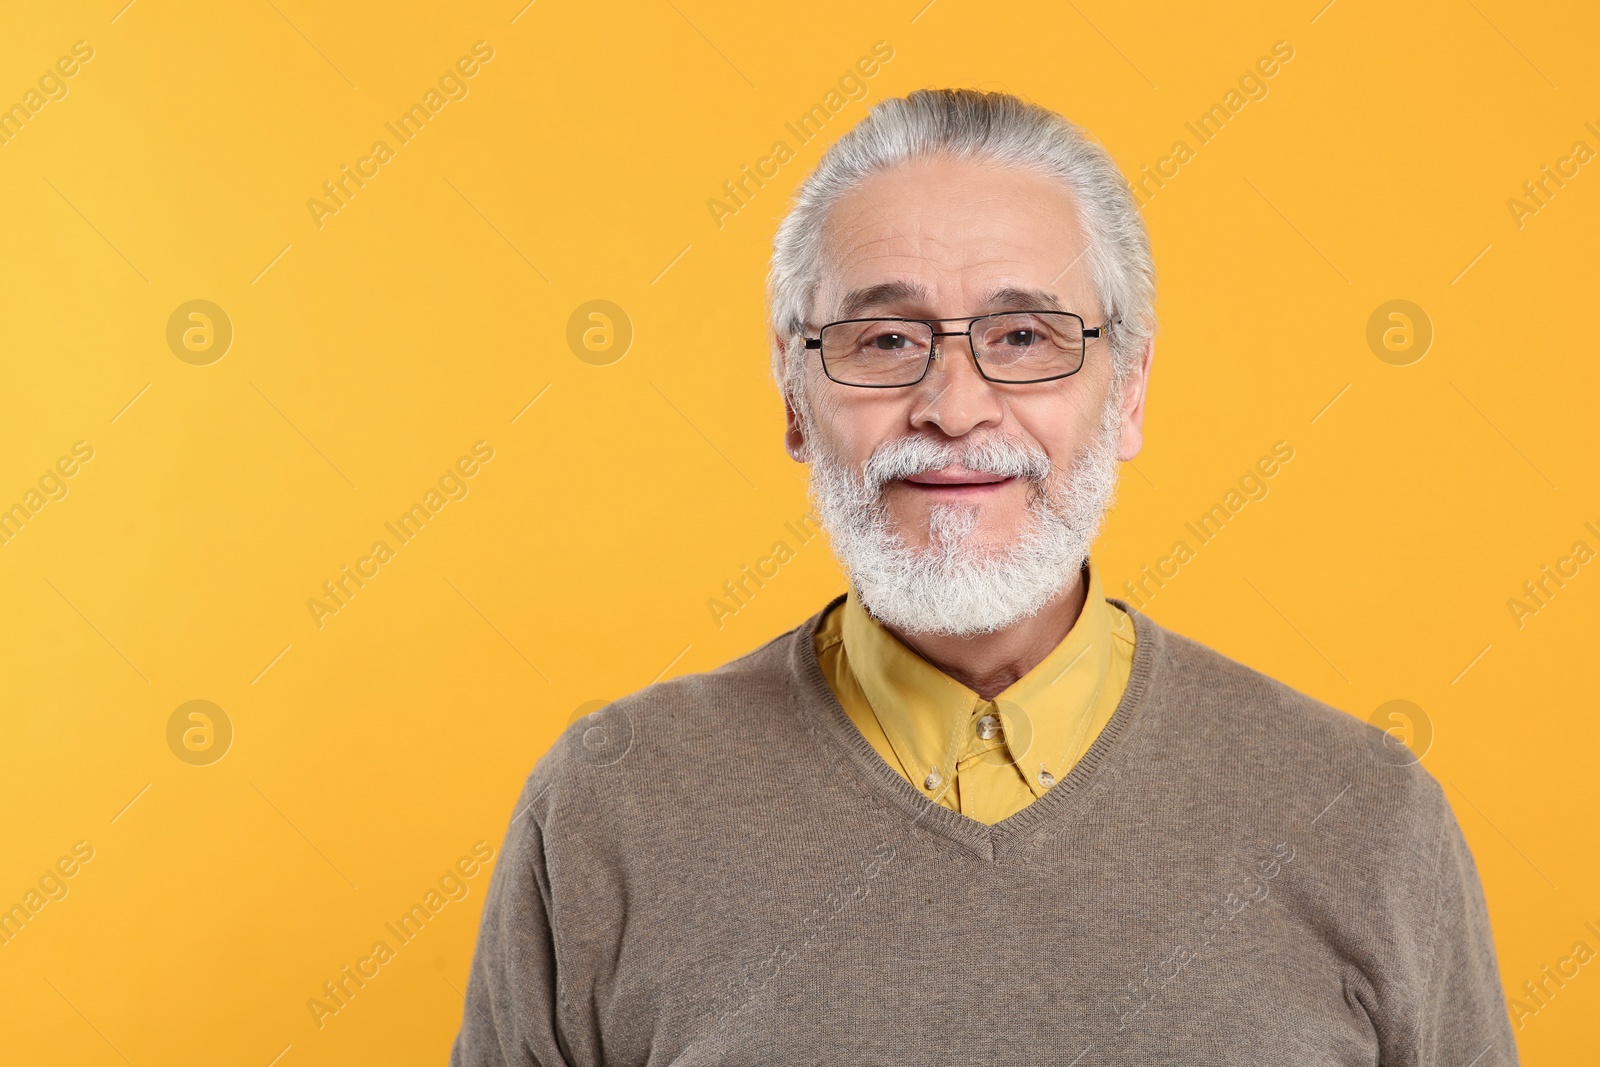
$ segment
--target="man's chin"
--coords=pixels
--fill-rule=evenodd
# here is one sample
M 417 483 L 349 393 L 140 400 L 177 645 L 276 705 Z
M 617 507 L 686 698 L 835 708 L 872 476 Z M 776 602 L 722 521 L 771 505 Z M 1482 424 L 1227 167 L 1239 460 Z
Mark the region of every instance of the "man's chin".
M 932 557 L 956 552 L 963 556 L 976 559 L 1004 558 L 1014 553 L 1021 543 L 1024 530 L 1021 522 L 1001 523 L 980 523 L 970 531 L 957 536 L 936 534 L 925 521 L 904 530 L 899 536 L 908 551 L 918 556 Z
M 913 556 L 930 560 L 955 556 L 971 562 L 1008 559 L 1014 555 L 1018 547 L 1018 538 L 1014 535 L 994 537 L 973 536 L 950 540 L 930 540 L 926 538 L 919 542 L 908 543 L 907 549 Z

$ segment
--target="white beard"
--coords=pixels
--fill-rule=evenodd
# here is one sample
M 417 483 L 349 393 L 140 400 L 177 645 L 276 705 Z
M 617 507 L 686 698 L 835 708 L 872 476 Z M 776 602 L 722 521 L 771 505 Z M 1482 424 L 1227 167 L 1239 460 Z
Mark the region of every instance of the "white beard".
M 1116 449 L 1120 426 L 1120 407 L 1115 389 L 1103 408 L 1096 437 L 1078 450 L 1058 491 L 1051 487 L 1052 463 L 1043 451 L 999 436 L 983 438 L 974 446 L 915 437 L 903 437 L 876 448 L 861 474 L 817 450 L 810 464 L 810 495 L 835 552 L 863 606 L 879 621 L 908 633 L 969 636 L 993 632 L 1037 613 L 1079 574 L 1115 495 L 1119 469 Z M 881 488 L 886 481 L 952 465 L 1031 480 L 1026 522 L 1013 542 L 998 549 L 970 544 L 982 504 L 940 503 L 930 508 L 928 546 L 913 548 L 893 529 Z

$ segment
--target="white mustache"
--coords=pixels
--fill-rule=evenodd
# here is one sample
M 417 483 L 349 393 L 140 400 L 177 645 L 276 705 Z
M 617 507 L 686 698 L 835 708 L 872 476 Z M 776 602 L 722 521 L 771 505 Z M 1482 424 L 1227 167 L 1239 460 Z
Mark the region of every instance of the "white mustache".
M 901 438 L 881 446 L 875 450 L 863 468 L 863 477 L 868 488 L 875 492 L 886 482 L 956 465 L 970 471 L 1042 481 L 1050 472 L 1053 465 L 1047 454 L 1040 450 L 1002 437 L 989 437 L 961 448 L 949 443 L 914 436 Z

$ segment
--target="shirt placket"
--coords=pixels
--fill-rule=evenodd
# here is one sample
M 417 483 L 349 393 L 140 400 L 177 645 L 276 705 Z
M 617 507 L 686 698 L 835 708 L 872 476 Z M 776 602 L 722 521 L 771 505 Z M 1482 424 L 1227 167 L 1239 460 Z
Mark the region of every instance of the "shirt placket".
M 1003 764 L 1006 742 L 1002 722 L 995 702 L 979 699 L 961 724 L 962 736 L 957 765 L 959 811 L 975 818 L 980 808 L 996 802 L 996 774 L 1004 768 L 993 766 L 997 759 Z

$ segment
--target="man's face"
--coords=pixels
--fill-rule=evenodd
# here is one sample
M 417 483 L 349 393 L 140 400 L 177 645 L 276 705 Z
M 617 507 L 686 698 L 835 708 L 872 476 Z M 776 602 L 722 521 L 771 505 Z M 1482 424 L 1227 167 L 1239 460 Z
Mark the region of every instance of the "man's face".
M 996 384 L 980 377 L 965 337 L 941 338 L 940 353 L 921 383 L 900 389 L 853 388 L 828 381 L 814 352 L 790 354 L 803 359 L 809 419 L 790 409 L 787 443 L 792 455 L 837 472 L 860 474 L 875 455 L 879 462 L 909 444 L 933 444 L 923 455 L 949 460 L 933 469 L 891 477 L 879 487 L 872 507 L 880 511 L 881 528 L 907 557 L 965 559 L 969 572 L 984 559 L 1000 559 L 1039 534 L 1044 499 L 1053 499 L 1055 513 L 1092 508 L 1110 495 L 1072 477 L 1075 460 L 1093 483 L 1140 450 L 1145 361 L 1140 360 L 1120 394 L 1114 396 L 1110 345 L 1104 337 L 1090 340 L 1082 369 L 1067 378 L 1036 384 Z M 807 334 L 836 319 L 882 316 L 956 319 L 997 311 L 1052 308 L 1075 312 L 1092 328 L 1106 322 L 1089 280 L 1075 204 L 1060 183 L 1031 171 L 979 162 L 938 159 L 910 163 L 875 174 L 839 200 L 827 221 L 823 276 Z M 1023 477 L 971 469 L 961 460 L 980 445 L 992 457 L 1010 457 Z M 901 289 L 861 303 L 862 293 L 888 283 Z M 898 469 L 922 466 L 915 451 Z M 951 322 L 937 329 L 962 329 L 966 322 Z M 1036 561 L 1042 553 L 1036 545 L 1025 550 Z

